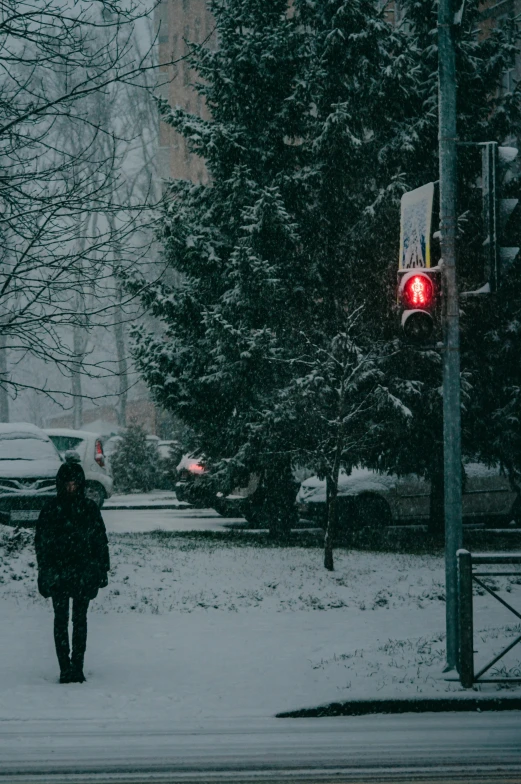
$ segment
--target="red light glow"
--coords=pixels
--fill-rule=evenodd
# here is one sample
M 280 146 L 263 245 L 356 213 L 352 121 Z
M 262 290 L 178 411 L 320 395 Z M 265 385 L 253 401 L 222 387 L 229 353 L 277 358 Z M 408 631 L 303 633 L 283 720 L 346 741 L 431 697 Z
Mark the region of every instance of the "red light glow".
M 418 308 L 425 308 L 430 306 L 432 302 L 434 293 L 432 282 L 427 276 L 418 274 L 411 277 L 405 282 L 403 289 L 403 298 L 406 306 L 411 309 Z
M 95 446 L 95 460 L 100 467 L 104 467 L 105 461 L 101 441 L 96 439 Z
M 193 473 L 200 473 L 204 472 L 204 467 L 197 463 L 190 463 L 188 466 L 188 470 Z

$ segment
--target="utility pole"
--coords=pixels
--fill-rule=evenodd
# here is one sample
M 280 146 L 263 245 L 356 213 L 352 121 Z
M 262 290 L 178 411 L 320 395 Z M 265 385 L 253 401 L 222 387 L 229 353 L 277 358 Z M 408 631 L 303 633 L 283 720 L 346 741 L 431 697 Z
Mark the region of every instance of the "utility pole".
M 456 553 L 462 546 L 461 424 L 460 393 L 459 308 L 456 275 L 456 205 L 457 171 L 456 104 L 456 73 L 454 39 L 454 15 L 453 0 L 439 0 L 438 17 L 439 87 L 439 150 L 440 172 L 440 217 L 443 295 L 443 383 L 445 518 L 446 626 L 446 670 L 453 669 L 457 664 L 458 653 L 457 600 L 457 566 Z

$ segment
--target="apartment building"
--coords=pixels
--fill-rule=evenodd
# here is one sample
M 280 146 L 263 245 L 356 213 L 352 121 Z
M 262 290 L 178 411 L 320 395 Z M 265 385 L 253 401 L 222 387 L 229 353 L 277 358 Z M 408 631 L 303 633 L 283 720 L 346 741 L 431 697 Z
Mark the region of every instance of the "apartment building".
M 171 106 L 180 106 L 202 117 L 207 115 L 203 99 L 193 88 L 196 75 L 185 58 L 189 50 L 189 42 L 199 43 L 207 41 L 211 45 L 214 40 L 214 23 L 205 0 L 161 0 L 155 11 L 155 15 L 158 45 L 158 58 L 160 63 L 174 62 L 174 65 L 159 68 L 157 94 L 165 98 Z M 172 178 L 189 179 L 195 182 L 205 182 L 208 176 L 203 161 L 190 153 L 183 137 L 163 122 L 159 123 L 159 175 L 165 179 Z
M 480 29 L 482 35 L 487 35 L 493 29 L 504 24 L 510 19 L 515 19 L 521 21 L 521 0 L 483 0 L 481 7 L 481 20 Z M 503 93 L 507 93 L 512 91 L 516 82 L 521 78 L 521 53 L 518 53 L 516 60 L 512 67 L 503 73 L 502 81 L 500 87 Z
M 206 41 L 212 46 L 216 45 L 213 17 L 208 9 L 206 0 L 161 0 L 156 9 L 156 26 L 158 37 L 158 49 L 159 63 L 175 62 L 174 66 L 164 66 L 159 73 L 157 93 L 167 99 L 171 106 L 178 105 L 202 117 L 208 116 L 202 97 L 192 88 L 197 77 L 185 59 L 188 49 L 187 41 L 200 43 Z M 159 133 L 159 175 L 166 180 L 173 178 L 189 179 L 195 182 L 207 182 L 208 175 L 203 161 L 190 153 L 184 139 L 164 122 L 160 122 Z M 496 26 L 504 24 L 507 19 L 516 18 L 521 19 L 521 0 L 483 0 L 478 34 L 486 36 Z M 505 94 L 512 90 L 516 81 L 521 78 L 521 53 L 511 68 L 504 72 L 500 88 Z M 388 21 L 393 24 L 399 24 L 403 19 L 403 7 L 399 0 L 380 0 Z
M 476 34 L 487 37 L 494 28 L 504 25 L 509 19 L 521 20 L 521 0 L 483 0 L 480 4 L 480 16 L 479 29 Z M 505 93 L 512 91 L 515 84 L 521 77 L 521 52 L 512 67 L 504 72 L 500 88 Z M 380 4 L 385 10 L 387 20 L 392 24 L 398 24 L 402 22 L 404 17 L 404 10 L 400 0 L 380 0 Z M 454 0 L 455 11 L 459 9 L 465 0 Z

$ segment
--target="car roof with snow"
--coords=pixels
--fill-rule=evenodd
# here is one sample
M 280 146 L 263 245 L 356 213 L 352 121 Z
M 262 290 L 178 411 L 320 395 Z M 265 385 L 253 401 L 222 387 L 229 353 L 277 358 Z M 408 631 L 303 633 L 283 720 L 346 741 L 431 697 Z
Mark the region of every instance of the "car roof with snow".
M 22 422 L 14 422 L 12 423 L 0 423 L 0 436 L 3 434 L 14 434 L 18 433 L 23 434 L 30 434 L 37 438 L 47 440 L 48 437 L 45 431 L 38 427 L 30 423 Z
M 364 487 L 369 483 L 374 483 L 375 485 L 388 487 L 395 484 L 398 477 L 392 474 L 380 473 L 372 469 L 360 468 L 354 468 L 349 475 L 341 469 L 338 482 L 339 486 L 351 486 L 355 487 L 362 484 Z M 310 487 L 318 486 L 326 483 L 326 479 L 320 479 L 315 475 L 303 480 L 302 485 Z
M 183 455 L 181 459 L 176 468 L 177 472 L 183 469 L 187 469 L 191 466 L 196 465 L 200 465 L 200 463 L 204 458 L 203 454 L 199 452 L 188 452 Z
M 34 477 L 47 478 L 54 478 L 61 463 L 60 457 L 47 433 L 31 423 L 20 422 L 18 423 L 0 423 L 0 478 L 30 478 Z
M 338 491 L 340 495 L 355 495 L 361 492 L 378 492 L 387 491 L 395 486 L 398 479 L 397 475 L 381 473 L 367 468 L 354 468 L 349 476 L 345 471 L 340 471 L 338 483 Z M 316 475 L 306 479 L 301 483 L 297 497 L 297 501 L 311 500 L 323 502 L 326 498 L 326 480 L 319 479 Z
M 90 439 L 91 438 L 102 438 L 102 436 L 94 432 L 64 428 L 45 428 L 44 432 L 49 435 L 64 436 L 74 438 Z

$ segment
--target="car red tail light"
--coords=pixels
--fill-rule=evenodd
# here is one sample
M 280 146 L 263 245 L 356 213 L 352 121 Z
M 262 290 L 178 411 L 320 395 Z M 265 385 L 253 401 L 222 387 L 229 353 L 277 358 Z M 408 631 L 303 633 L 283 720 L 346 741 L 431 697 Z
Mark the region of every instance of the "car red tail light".
M 95 443 L 95 460 L 100 467 L 105 467 L 105 459 L 101 442 L 98 438 Z

